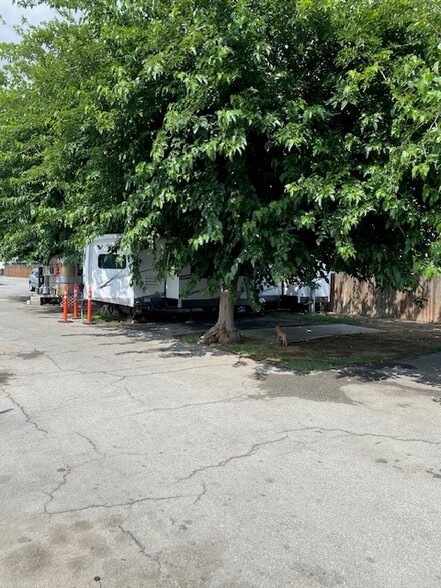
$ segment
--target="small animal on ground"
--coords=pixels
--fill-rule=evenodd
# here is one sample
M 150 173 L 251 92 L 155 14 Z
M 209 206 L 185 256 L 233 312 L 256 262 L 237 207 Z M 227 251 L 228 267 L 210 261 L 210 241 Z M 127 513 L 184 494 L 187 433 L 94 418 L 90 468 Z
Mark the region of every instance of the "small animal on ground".
M 278 343 L 284 345 L 282 346 L 286 346 L 288 345 L 287 336 L 286 330 L 279 325 L 275 327 L 275 328 L 277 335 L 277 339 Z

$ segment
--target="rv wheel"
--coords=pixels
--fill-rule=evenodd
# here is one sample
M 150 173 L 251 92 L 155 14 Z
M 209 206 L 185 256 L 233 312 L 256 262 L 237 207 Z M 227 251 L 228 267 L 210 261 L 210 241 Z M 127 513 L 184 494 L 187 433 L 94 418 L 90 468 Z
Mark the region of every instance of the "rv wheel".
M 99 310 L 99 314 L 103 317 L 112 317 L 114 313 L 113 308 L 111 305 L 107 304 L 103 304 L 100 308 Z

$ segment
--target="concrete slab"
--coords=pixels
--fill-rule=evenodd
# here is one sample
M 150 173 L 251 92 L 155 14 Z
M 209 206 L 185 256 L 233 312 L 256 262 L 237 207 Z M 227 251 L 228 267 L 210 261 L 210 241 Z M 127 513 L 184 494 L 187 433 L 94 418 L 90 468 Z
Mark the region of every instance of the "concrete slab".
M 39 305 L 41 304 L 40 300 L 40 296 L 37 294 L 32 293 L 27 301 L 27 304 L 30 305 Z
M 310 325 L 283 326 L 287 333 L 288 343 L 315 339 L 341 335 L 350 335 L 362 333 L 373 333 L 378 332 L 378 329 L 364 327 L 344 324 L 308 324 Z M 241 329 L 244 335 L 259 339 L 270 340 L 275 340 L 275 328 L 271 328 L 251 329 Z

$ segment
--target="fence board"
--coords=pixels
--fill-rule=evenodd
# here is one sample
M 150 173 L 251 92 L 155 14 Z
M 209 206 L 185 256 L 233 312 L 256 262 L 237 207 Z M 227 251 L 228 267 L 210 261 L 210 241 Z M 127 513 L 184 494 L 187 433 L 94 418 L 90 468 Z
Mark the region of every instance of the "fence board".
M 26 265 L 15 264 L 11 265 L 5 265 L 4 272 L 5 276 L 13 277 L 17 277 L 28 278 L 31 271 L 32 267 Z
M 415 294 L 405 293 L 391 290 L 381 292 L 376 289 L 374 284 L 369 282 L 362 282 L 343 273 L 334 275 L 333 301 L 332 310 L 340 314 L 392 318 L 422 322 L 441 322 L 441 278 L 421 279 L 419 287 Z M 417 299 L 422 299 L 422 308 L 417 303 Z

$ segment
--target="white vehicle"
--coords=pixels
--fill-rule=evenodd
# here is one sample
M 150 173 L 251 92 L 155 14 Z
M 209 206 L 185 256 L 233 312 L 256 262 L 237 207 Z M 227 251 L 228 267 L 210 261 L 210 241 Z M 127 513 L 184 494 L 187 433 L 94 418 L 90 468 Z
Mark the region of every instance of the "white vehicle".
M 319 278 L 315 279 L 312 286 L 304 286 L 293 284 L 282 284 L 275 286 L 264 287 L 259 297 L 260 302 L 267 305 L 272 304 L 282 305 L 290 300 L 298 304 L 306 304 L 310 305 L 310 309 L 313 313 L 316 304 L 325 303 L 330 302 L 331 290 L 331 273 L 329 273 L 326 278 Z
M 206 293 L 206 281 L 202 280 L 189 289 L 191 274 L 189 269 L 184 271 L 178 276 L 159 279 L 154 269 L 154 255 L 146 251 L 141 253 L 139 269 L 141 283 L 137 283 L 134 279 L 130 255 L 122 253 L 114 253 L 114 246 L 120 236 L 116 234 L 107 234 L 97 238 L 85 248 L 83 267 L 84 297 L 88 296 L 89 287 L 91 288 L 93 301 L 102 304 L 142 313 L 146 310 L 176 308 L 195 308 L 214 309 L 218 307 L 219 296 L 211 296 Z

